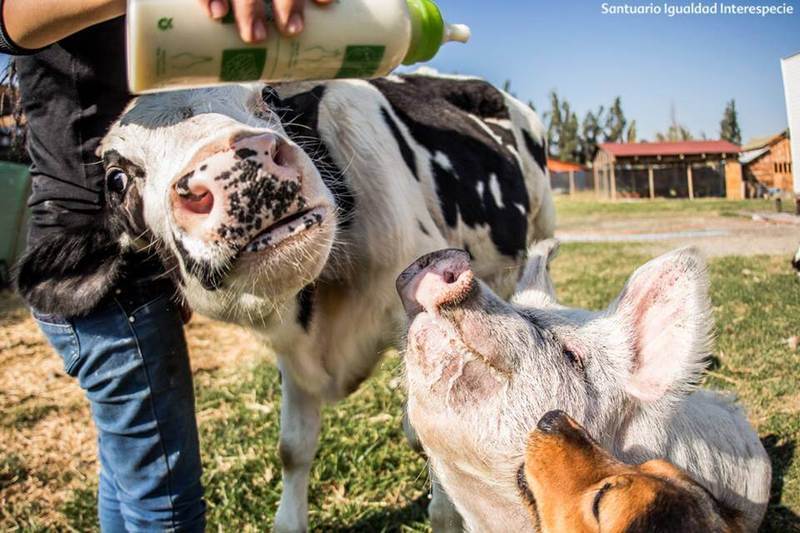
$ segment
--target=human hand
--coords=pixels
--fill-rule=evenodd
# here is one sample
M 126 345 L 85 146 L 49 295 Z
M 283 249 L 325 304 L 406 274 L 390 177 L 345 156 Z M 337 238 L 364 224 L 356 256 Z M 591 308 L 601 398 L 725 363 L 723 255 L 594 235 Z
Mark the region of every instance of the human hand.
M 220 19 L 226 16 L 231 8 L 233 10 L 240 35 L 246 43 L 255 43 L 265 40 L 267 36 L 266 4 L 264 0 L 198 0 L 208 16 L 214 19 Z M 300 33 L 304 27 L 304 20 L 303 15 L 305 0 L 272 0 L 275 23 L 278 29 L 283 35 L 291 37 Z M 330 4 L 334 0 L 313 0 L 316 4 L 323 5 Z

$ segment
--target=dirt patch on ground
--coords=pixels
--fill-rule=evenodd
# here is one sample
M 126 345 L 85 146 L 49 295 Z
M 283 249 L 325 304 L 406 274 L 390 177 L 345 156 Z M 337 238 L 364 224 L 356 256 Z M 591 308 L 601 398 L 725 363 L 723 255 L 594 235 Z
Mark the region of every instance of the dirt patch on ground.
M 15 508 L 35 502 L 39 509 L 37 526 L 49 528 L 64 528 L 63 515 L 60 511 L 73 489 L 85 487 L 88 480 L 96 478 L 96 436 L 88 405 L 76 381 L 64 373 L 62 361 L 52 350 L 21 301 L 11 293 L 3 292 L 0 296 L 0 426 L 0 530 L 21 525 L 15 523 Z M 249 333 L 240 328 L 212 321 L 202 317 L 195 317 L 186 329 L 195 380 L 205 384 L 215 376 L 225 374 L 226 367 L 241 369 L 242 364 L 251 364 L 268 355 Z
M 757 216 L 721 216 L 714 214 L 702 214 L 667 218 L 635 217 L 605 218 L 601 220 L 590 218 L 585 221 L 573 219 L 560 226 L 555 235 L 564 242 L 645 242 L 654 254 L 683 246 L 697 246 L 707 257 L 737 255 L 782 255 L 791 256 L 800 244 L 800 223 L 783 223 L 767 220 Z

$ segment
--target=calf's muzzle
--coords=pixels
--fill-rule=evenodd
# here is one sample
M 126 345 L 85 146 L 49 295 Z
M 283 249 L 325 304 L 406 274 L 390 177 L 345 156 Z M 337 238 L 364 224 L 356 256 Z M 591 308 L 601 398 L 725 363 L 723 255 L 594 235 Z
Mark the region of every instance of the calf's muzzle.
M 203 148 L 193 157 L 189 167 L 174 180 L 170 191 L 173 216 L 179 228 L 188 235 L 204 241 L 225 241 L 240 247 L 245 245 L 254 235 L 274 223 L 303 209 L 306 201 L 301 196 L 303 166 L 298 147 L 273 133 L 232 135 L 227 141 L 213 143 Z

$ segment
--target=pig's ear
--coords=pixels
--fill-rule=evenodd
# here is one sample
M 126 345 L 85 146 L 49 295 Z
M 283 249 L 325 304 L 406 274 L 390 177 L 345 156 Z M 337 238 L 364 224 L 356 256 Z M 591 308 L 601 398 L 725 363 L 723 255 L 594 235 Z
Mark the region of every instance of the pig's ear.
M 530 307 L 546 308 L 557 305 L 555 290 L 549 271 L 550 262 L 558 255 L 559 241 L 555 239 L 548 239 L 534 243 L 529 249 L 527 263 L 511 301 L 515 304 Z
M 611 309 L 622 324 L 632 355 L 625 389 L 632 396 L 647 403 L 686 394 L 698 380 L 704 370 L 711 343 L 712 320 L 708 292 L 708 277 L 704 261 L 693 248 L 685 248 L 666 254 L 640 267 L 632 276 Z

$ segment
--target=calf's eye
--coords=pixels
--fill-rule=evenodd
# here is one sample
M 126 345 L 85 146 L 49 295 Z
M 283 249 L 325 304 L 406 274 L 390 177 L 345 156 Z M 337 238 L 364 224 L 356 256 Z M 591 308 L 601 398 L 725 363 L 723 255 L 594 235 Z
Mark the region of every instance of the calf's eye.
M 128 175 L 122 170 L 118 168 L 110 168 L 106 174 L 106 187 L 109 192 L 117 193 L 119 194 L 124 193 L 127 188 L 129 180 Z

